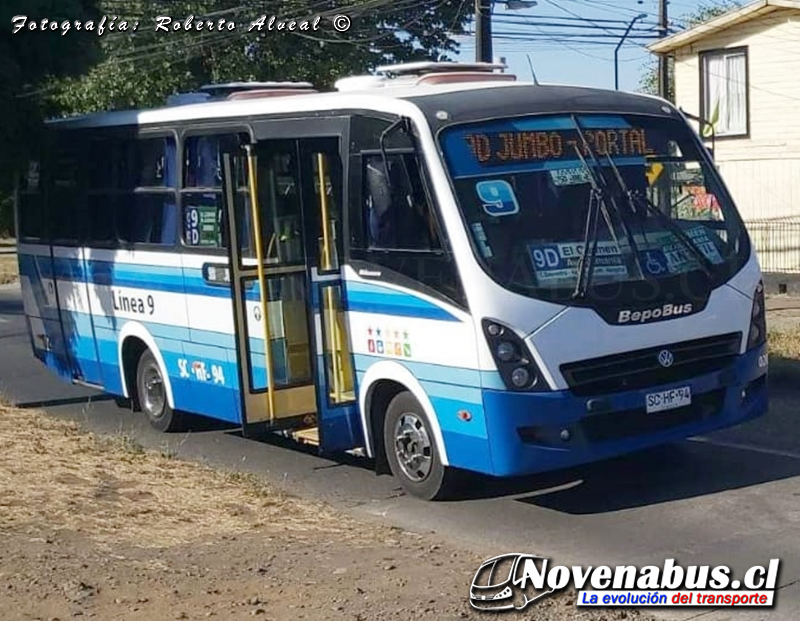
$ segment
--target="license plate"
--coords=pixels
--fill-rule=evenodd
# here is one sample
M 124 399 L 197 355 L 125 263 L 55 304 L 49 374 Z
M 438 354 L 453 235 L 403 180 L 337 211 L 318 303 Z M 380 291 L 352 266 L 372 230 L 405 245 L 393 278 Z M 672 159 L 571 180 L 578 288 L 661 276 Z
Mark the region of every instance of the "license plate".
M 659 392 L 646 395 L 646 409 L 647 413 L 653 413 L 687 406 L 691 404 L 691 391 L 689 386 Z

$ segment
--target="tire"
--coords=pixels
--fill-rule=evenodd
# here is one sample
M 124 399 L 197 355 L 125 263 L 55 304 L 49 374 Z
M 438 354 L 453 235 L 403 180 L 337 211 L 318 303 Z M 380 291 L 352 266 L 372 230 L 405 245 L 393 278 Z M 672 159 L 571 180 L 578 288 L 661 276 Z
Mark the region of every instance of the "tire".
M 173 411 L 168 404 L 165 385 L 161 370 L 155 358 L 150 350 L 145 350 L 139 360 L 137 368 L 136 381 L 137 398 L 141 411 L 144 412 L 151 426 L 160 431 L 165 432 L 179 431 L 182 427 L 182 421 L 180 415 Z
M 392 473 L 407 493 L 423 500 L 441 500 L 450 496 L 455 488 L 455 474 L 442 464 L 438 447 L 429 421 L 421 406 L 410 392 L 405 391 L 396 395 L 389 404 L 384 421 L 384 450 Z

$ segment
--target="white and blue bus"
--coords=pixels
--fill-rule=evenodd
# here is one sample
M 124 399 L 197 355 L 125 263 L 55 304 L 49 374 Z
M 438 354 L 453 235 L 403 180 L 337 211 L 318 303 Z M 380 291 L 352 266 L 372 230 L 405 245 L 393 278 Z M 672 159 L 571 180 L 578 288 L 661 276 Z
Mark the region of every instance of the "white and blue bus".
M 705 433 L 763 415 L 767 409 L 767 357 L 763 286 L 757 258 L 734 203 L 701 139 L 681 111 L 659 98 L 597 89 L 524 83 L 488 64 L 411 63 L 339 80 L 334 91 L 321 93 L 303 83 L 250 83 L 211 87 L 155 110 L 112 112 L 50 122 L 39 160 L 32 162 L 17 191 L 17 220 L 22 291 L 31 344 L 36 357 L 65 380 L 96 387 L 141 410 L 160 431 L 180 429 L 191 413 L 239 425 L 247 432 L 270 430 L 318 445 L 323 453 L 362 450 L 381 472 L 392 472 L 410 493 L 428 499 L 445 497 L 462 470 L 506 477 L 563 468 Z

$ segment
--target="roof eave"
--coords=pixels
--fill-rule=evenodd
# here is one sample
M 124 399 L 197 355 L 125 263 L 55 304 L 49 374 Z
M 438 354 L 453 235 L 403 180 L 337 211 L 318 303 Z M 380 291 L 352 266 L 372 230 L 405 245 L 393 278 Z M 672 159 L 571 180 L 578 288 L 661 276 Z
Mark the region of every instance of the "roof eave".
M 783 8 L 800 8 L 800 3 L 796 0 L 758 0 L 739 9 L 725 13 L 715 18 L 682 32 L 664 38 L 647 46 L 650 52 L 658 54 L 666 54 L 691 44 L 709 35 L 770 12 Z

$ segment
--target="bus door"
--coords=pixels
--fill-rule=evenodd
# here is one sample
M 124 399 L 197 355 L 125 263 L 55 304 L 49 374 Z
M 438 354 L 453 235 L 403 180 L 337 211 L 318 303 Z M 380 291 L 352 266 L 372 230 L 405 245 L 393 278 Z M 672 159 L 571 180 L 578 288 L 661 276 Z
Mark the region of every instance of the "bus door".
M 226 153 L 223 158 L 229 253 L 243 425 L 266 424 L 274 428 L 313 428 L 316 423 L 316 394 L 308 313 L 308 294 L 307 271 L 302 235 L 302 209 L 296 141 L 269 141 L 245 146 L 242 152 Z
M 255 123 L 256 143 L 247 147 L 247 156 L 226 157 L 226 180 L 229 221 L 232 274 L 242 382 L 244 418 L 247 423 L 261 422 L 301 429 L 296 436 L 327 451 L 347 450 L 364 444 L 357 407 L 354 367 L 344 313 L 345 307 L 341 276 L 342 213 L 344 180 L 340 147 L 346 120 L 305 120 Z M 315 138 L 322 132 L 330 132 L 337 126 L 341 127 L 329 138 Z M 273 345 L 265 351 L 264 342 Z
M 355 375 L 350 336 L 345 313 L 346 308 L 342 277 L 343 210 L 345 181 L 343 162 L 347 160 L 341 152 L 342 135 L 336 137 L 300 139 L 299 147 L 305 211 L 309 278 L 311 283 L 311 297 L 315 342 L 316 364 L 316 379 L 318 387 L 319 434 L 322 448 L 327 451 L 342 451 L 364 445 L 358 408 Z

